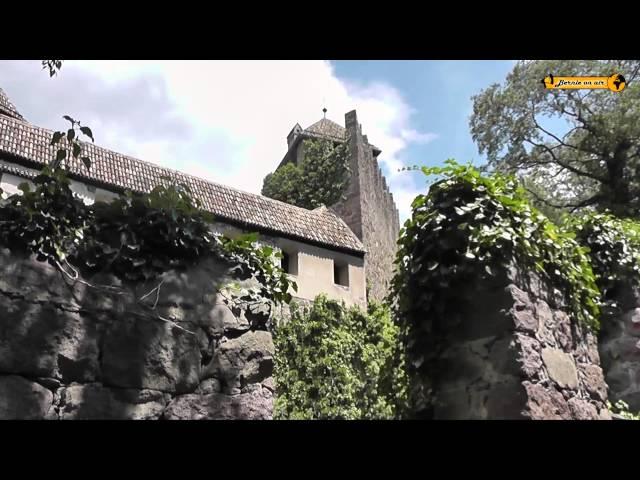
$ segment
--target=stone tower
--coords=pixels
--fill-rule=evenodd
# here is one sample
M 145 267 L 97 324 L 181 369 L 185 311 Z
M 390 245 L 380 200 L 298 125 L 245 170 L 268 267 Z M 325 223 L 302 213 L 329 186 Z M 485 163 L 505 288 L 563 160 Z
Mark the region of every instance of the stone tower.
M 304 154 L 302 139 L 308 138 L 319 138 L 331 140 L 337 143 L 348 142 L 351 178 L 343 200 L 328 207 L 338 214 L 363 243 L 367 251 L 365 258 L 366 275 L 369 292 L 368 299 L 380 300 L 386 296 L 389 283 L 393 275 L 393 264 L 397 249 L 396 244 L 399 233 L 399 214 L 377 160 L 382 150 L 369 143 L 367 136 L 362 134 L 362 127 L 358 122 L 356 110 L 345 114 L 345 127 L 324 118 L 304 130 L 297 123 L 287 137 L 288 150 L 280 165 L 290 162 L 298 163 Z

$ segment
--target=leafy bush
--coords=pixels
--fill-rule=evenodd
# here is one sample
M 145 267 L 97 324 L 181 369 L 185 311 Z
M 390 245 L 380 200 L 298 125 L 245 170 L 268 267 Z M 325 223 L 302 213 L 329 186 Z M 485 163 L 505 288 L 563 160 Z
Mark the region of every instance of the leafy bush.
M 318 140 L 304 140 L 302 147 L 304 151 L 304 157 L 300 164 L 288 163 L 265 177 L 262 190 L 262 195 L 301 207 L 309 209 L 314 209 L 322 205 L 330 206 L 340 201 L 348 185 L 349 179 L 349 171 L 347 142 L 336 145 L 330 140 L 316 139 Z
M 319 295 L 309 308 L 293 309 L 291 319 L 276 327 L 274 336 L 276 348 L 275 376 L 278 390 L 274 416 L 281 419 L 389 419 L 399 417 L 404 410 L 406 386 L 397 327 L 391 319 L 389 309 L 380 305 L 370 304 L 367 313 L 356 307 L 347 308 L 342 304 Z

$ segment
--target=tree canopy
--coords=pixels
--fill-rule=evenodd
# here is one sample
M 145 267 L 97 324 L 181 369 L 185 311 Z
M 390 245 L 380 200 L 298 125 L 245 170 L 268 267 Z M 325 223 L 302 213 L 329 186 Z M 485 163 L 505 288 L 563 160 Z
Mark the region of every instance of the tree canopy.
M 337 144 L 329 140 L 320 139 L 314 140 L 307 139 L 303 141 L 304 157 L 299 164 L 287 163 L 265 177 L 262 190 L 262 195 L 301 207 L 309 209 L 313 209 L 323 205 L 330 206 L 340 201 L 349 181 L 349 172 L 347 143 Z
M 591 206 L 601 210 L 608 210 L 619 216 L 638 216 L 640 212 L 640 87 L 634 82 L 640 70 L 640 61 L 615 60 L 609 61 L 522 61 L 516 64 L 503 85 L 494 84 L 473 97 L 473 112 L 470 122 L 472 136 L 481 153 L 487 153 L 490 168 L 518 175 L 534 200 L 548 212 L 550 208 L 571 211 Z M 627 82 L 626 88 L 618 94 L 609 90 L 546 90 L 540 82 L 548 74 L 572 76 L 609 76 L 615 73 L 623 74 Z M 551 123 L 567 127 L 549 127 Z

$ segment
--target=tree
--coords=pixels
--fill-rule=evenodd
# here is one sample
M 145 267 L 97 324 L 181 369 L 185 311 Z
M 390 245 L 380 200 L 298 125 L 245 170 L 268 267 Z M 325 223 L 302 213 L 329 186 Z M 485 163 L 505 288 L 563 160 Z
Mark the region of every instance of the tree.
M 347 142 L 336 145 L 333 141 L 321 139 L 313 140 L 308 140 L 303 141 L 304 157 L 300 164 L 290 163 L 283 165 L 274 172 L 266 176 L 263 183 L 262 195 L 301 207 L 309 209 L 313 209 L 323 205 L 331 206 L 340 201 L 349 182 L 349 174 Z
M 518 174 L 535 202 L 548 208 L 570 211 L 593 206 L 599 210 L 607 209 L 619 216 L 638 216 L 640 212 L 640 87 L 634 82 L 640 70 L 640 61 L 521 61 L 515 66 L 503 85 L 495 84 L 473 97 L 473 112 L 470 122 L 472 137 L 477 142 L 480 152 L 488 154 L 488 168 Z M 573 76 L 609 76 L 615 73 L 621 73 L 627 80 L 626 88 L 618 94 L 609 90 L 546 90 L 540 81 L 549 74 Z M 560 118 L 567 126 L 567 132 L 547 127 L 550 118 Z

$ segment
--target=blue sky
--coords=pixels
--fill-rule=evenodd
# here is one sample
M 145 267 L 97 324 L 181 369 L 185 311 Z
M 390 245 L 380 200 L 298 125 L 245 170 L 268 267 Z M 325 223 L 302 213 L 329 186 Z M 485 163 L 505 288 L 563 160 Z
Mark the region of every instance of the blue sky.
M 469 118 L 472 111 L 471 97 L 493 83 L 502 83 L 513 66 L 514 61 L 337 61 L 332 63 L 339 78 L 349 81 L 363 82 L 382 81 L 394 86 L 404 97 L 406 101 L 414 110 L 413 122 L 416 129 L 437 134 L 437 138 L 426 144 L 409 145 L 401 154 L 401 160 L 409 165 L 438 165 L 448 158 L 453 158 L 462 163 L 470 161 L 480 165 L 484 161 L 470 135 Z M 416 177 L 416 183 L 422 180 L 422 175 L 410 173 Z M 376 139 L 370 139 L 374 144 Z
M 68 114 L 90 126 L 99 145 L 145 160 L 254 193 L 259 194 L 264 176 L 275 169 L 286 152 L 286 136 L 296 122 L 305 128 L 322 118 L 322 107 L 328 107 L 327 117 L 344 125 L 344 114 L 354 108 L 370 141 L 383 150 L 379 160 L 403 220 L 408 216 L 412 199 L 425 189 L 424 176 L 414 172 L 397 172 L 404 165 L 437 165 L 448 159 L 483 162 L 469 134 L 468 120 L 472 107 L 470 97 L 495 82 L 502 82 L 515 63 L 511 61 L 115 61 L 66 61 L 59 75 L 51 79 L 42 69 L 39 60 L 24 61 L 0 61 L 0 84 L 21 113 L 32 123 L 55 130 L 67 127 L 62 115 Z

